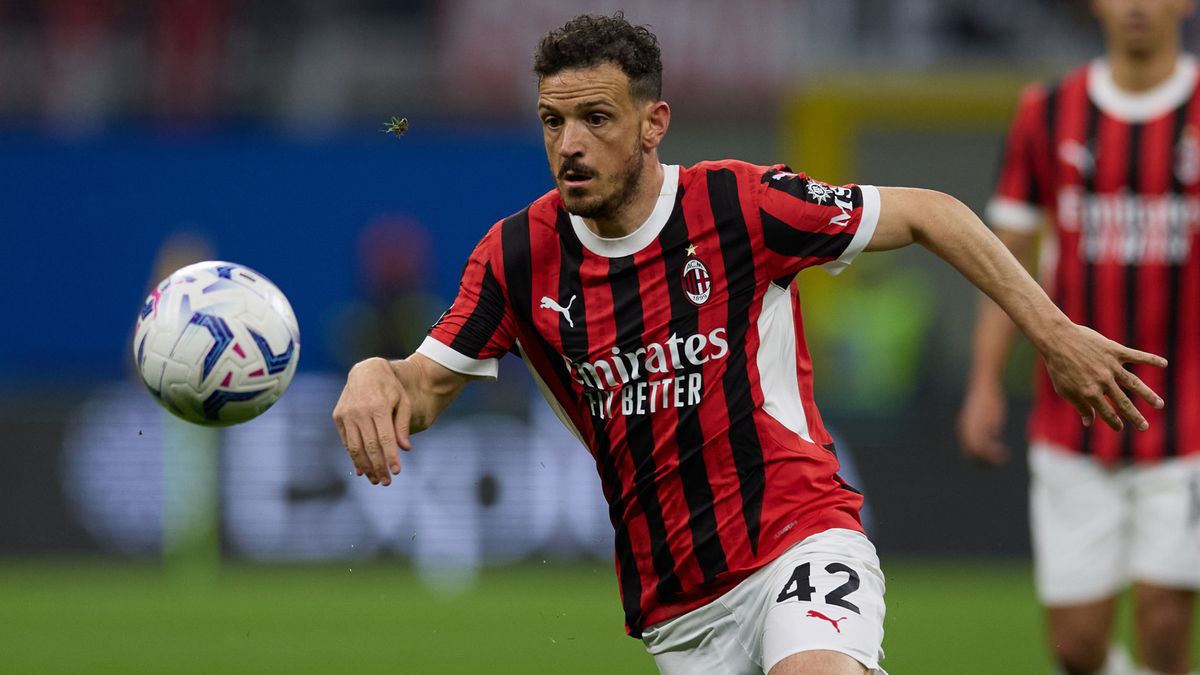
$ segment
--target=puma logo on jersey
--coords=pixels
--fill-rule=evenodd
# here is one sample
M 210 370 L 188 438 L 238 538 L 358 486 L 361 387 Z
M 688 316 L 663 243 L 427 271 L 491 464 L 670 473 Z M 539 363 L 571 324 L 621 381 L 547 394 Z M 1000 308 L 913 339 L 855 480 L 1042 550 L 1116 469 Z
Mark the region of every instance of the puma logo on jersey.
M 577 296 L 573 295 L 565 307 L 558 304 L 558 302 L 546 296 L 541 297 L 540 308 L 544 309 L 548 309 L 562 314 L 571 328 L 574 327 L 573 321 L 570 315 L 570 309 Z
M 841 632 L 839 625 L 840 621 L 844 620 L 848 617 L 842 617 L 836 620 L 831 618 L 816 610 L 808 610 L 806 616 L 820 619 L 829 622 L 839 634 Z
M 1059 157 L 1061 161 L 1077 169 L 1082 176 L 1090 176 L 1094 167 L 1094 161 L 1093 154 L 1087 146 L 1074 139 L 1066 139 L 1059 146 Z

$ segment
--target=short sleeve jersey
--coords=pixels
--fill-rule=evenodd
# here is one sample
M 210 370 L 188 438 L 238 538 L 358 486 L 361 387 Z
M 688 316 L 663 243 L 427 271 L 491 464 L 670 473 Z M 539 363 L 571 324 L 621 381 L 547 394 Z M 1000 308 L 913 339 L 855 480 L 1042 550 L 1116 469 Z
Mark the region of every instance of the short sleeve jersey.
M 996 192 L 987 212 L 993 226 L 1027 232 L 1037 231 L 1044 213 L 1050 228 L 1044 233 L 1041 276 L 1049 295 L 1073 321 L 1089 326 L 1120 343 L 1166 356 L 1171 365 L 1165 370 L 1136 365 L 1132 371 L 1166 399 L 1164 410 L 1139 407 L 1151 425 L 1147 432 L 1115 432 L 1102 425 L 1084 428 L 1074 407 L 1056 395 L 1044 368 L 1039 370 L 1035 405 L 1029 425 L 1030 440 L 1097 457 L 1101 462 L 1152 462 L 1165 457 L 1200 453 L 1200 311 L 1200 261 L 1195 251 L 1200 215 L 1200 131 L 1196 62 L 1189 56 L 1183 56 L 1169 79 L 1149 92 L 1134 95 L 1117 88 L 1105 61 L 1092 62 L 1050 85 L 1032 85 L 1022 95 L 1008 139 Z
M 629 634 L 710 602 L 801 539 L 831 527 L 861 530 L 858 512 L 862 497 L 839 477 L 835 451 L 812 397 L 812 368 L 805 344 L 794 276 L 805 267 L 821 265 L 836 274 L 870 242 L 879 214 L 879 192 L 872 186 L 831 186 L 786 169 L 723 160 L 689 167 L 663 166 L 664 182 L 653 212 L 639 229 L 620 239 L 601 238 L 566 210 L 556 190 L 491 228 L 468 259 L 457 299 L 432 330 L 418 352 L 455 371 L 474 376 L 495 377 L 498 357 L 512 351 L 524 359 L 551 407 L 594 456 L 615 531 L 615 559 Z

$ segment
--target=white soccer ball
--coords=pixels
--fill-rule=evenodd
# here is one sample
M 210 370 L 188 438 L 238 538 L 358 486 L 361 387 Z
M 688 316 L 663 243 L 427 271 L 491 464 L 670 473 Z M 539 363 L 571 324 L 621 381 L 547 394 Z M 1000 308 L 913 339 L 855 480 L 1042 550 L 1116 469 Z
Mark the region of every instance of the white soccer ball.
M 133 341 L 135 364 L 146 386 L 163 407 L 186 421 L 208 426 L 226 426 L 248 421 L 270 408 L 286 390 L 296 371 L 300 348 L 298 324 L 286 296 L 265 277 L 242 265 L 220 261 L 206 261 L 184 267 L 163 280 L 150 294 L 141 308 Z

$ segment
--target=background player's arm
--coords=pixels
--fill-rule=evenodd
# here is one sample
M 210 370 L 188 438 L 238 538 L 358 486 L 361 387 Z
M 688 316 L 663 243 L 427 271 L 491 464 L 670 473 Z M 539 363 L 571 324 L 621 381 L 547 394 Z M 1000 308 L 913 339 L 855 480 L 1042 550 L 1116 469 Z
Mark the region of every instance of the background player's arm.
M 973 337 L 972 359 L 964 402 L 959 418 L 958 431 L 960 444 L 968 455 L 993 464 L 1006 462 L 1010 453 L 1001 438 L 1006 415 L 1006 401 L 1003 385 L 1003 378 L 1007 360 L 1015 340 L 1017 328 L 1010 318 L 995 302 L 985 296 L 980 301 Z M 1037 233 L 1000 227 L 996 233 L 998 238 L 1027 270 L 1034 256 L 1037 238 Z
M 357 475 L 367 475 L 373 484 L 390 484 L 392 475 L 400 472 L 398 447 L 411 451 L 410 435 L 428 428 L 462 390 L 471 378 L 447 368 L 420 354 L 414 354 L 403 360 L 389 362 L 382 358 L 371 358 L 356 364 L 349 373 L 346 384 L 332 415 L 342 441 L 354 463 Z
M 997 303 L 1026 335 L 1042 355 L 1057 392 L 1077 409 L 1085 425 L 1090 425 L 1097 414 L 1113 429 L 1122 429 L 1122 416 L 1140 430 L 1149 426 L 1125 393 L 1128 389 L 1159 408 L 1163 400 L 1122 365 L 1127 362 L 1166 367 L 1165 358 L 1128 348 L 1072 321 L 1058 309 L 1020 263 L 971 210 L 954 198 L 935 191 L 907 188 L 880 188 L 880 215 L 876 230 L 865 250 L 889 250 L 917 242 L 944 259 Z

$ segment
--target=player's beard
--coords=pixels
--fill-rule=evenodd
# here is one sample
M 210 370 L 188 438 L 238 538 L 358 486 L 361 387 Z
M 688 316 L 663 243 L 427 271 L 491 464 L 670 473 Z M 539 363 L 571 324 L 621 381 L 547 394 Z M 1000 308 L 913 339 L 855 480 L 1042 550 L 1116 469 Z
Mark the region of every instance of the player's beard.
M 574 191 L 569 188 L 559 191 L 569 212 L 580 217 L 592 219 L 606 219 L 614 216 L 629 203 L 638 186 L 644 167 L 644 157 L 641 152 L 640 142 L 636 142 L 633 151 L 625 163 L 622 171 L 614 176 L 610 182 L 614 189 L 607 195 L 597 195 L 591 198 L 570 194 Z

